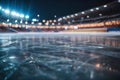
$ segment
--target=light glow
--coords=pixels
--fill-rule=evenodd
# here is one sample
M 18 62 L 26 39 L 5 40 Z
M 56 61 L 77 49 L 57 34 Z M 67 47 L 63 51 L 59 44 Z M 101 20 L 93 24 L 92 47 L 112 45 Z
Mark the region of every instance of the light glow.
M 13 16 L 17 14 L 15 13 L 17 12 L 13 11 L 11 13 Z
M 0 11 L 2 9 L 1 5 L 0 7 Z
M 23 18 L 24 18 L 24 14 L 20 14 L 20 17 Z
M 16 23 L 19 21 L 15 20 L 15 24 Z
M 92 12 L 95 10 L 93 9 L 89 10 Z
M 85 12 L 82 12 L 82 14 L 85 14 Z
M 104 8 L 108 7 L 106 6 L 108 5 L 104 5 Z
M 5 11 L 5 9 L 2 9 L 2 11 Z
M 26 15 L 25 18 L 28 19 L 29 17 L 30 16 Z
M 96 8 L 96 10 L 99 10 L 99 8 Z
M 78 16 L 77 12 L 75 15 L 76 16 Z
M 6 9 L 4 12 L 7 14 L 11 13 L 10 12 L 10 10 Z
M 7 23 L 8 22 L 11 20 L 7 19 Z
M 17 57 L 13 56 L 10 56 L 9 59 L 15 59 Z

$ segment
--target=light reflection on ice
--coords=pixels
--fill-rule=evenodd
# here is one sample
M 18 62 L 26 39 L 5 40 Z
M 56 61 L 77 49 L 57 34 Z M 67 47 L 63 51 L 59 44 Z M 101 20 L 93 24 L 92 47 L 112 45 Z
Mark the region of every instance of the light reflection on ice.
M 97 36 L 93 36 L 73 35 L 59 35 L 61 36 L 55 35 L 56 34 L 50 36 L 46 35 L 38 35 L 40 34 L 34 35 L 26 35 L 20 34 L 22 35 L 15 35 L 10 37 L 12 38 L 5 38 L 8 40 L 5 40 L 5 44 L 9 45 L 1 46 L 0 47 L 0 74 L 2 73 L 2 77 L 0 77 L 0 80 L 15 80 L 16 78 L 19 80 L 34 80 L 32 79 L 39 80 L 89 80 L 96 80 L 101 77 L 103 77 L 102 80 L 104 80 L 108 77 L 112 77 L 111 75 L 120 71 L 119 67 L 120 67 L 119 63 L 120 59 L 119 48 L 119 38 L 116 38 L 115 43 L 111 44 L 111 37 L 109 37 L 109 40 L 108 39 L 107 37 Z M 4 38 L 2 38 L 2 41 L 0 38 L 0 43 L 4 44 Z M 106 40 L 110 41 L 110 43 L 109 44 Z M 110 75 L 105 73 L 110 72 Z M 100 74 L 104 75 L 106 76 L 100 76 L 102 75 Z
M 17 57 L 13 56 L 10 56 L 9 59 L 15 59 Z

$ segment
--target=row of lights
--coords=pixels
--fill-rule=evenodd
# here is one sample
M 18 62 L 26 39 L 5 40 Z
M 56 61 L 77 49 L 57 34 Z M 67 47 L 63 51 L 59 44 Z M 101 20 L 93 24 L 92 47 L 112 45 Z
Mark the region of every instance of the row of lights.
M 86 27 L 85 28 L 87 27 L 89 28 L 92 27 L 96 27 L 94 28 L 99 27 L 109 26 L 116 25 L 120 25 L 120 20 L 112 20 L 114 21 L 109 21 L 98 23 L 90 23 L 84 24 L 72 25 L 68 25 L 70 26 L 66 25 L 60 27 L 63 28 L 68 28 L 70 29 L 77 28 L 75 29 L 80 28 Z M 8 25 L 12 25 L 11 26 L 14 27 L 13 25 L 15 25 L 18 26 L 16 25 L 23 26 L 23 25 L 16 24 L 8 23 L 9 24 L 4 23 L 2 24 L 7 27 Z M 48 28 L 51 28 L 51 26 L 53 27 L 57 27 L 56 28 L 61 26 L 55 26 L 55 23 L 51 23 L 53 24 Z M 43 23 L 39 23 L 39 24 L 42 28 L 46 27 L 47 26 L 49 25 L 43 26 L 41 26 L 42 24 Z M 36 28 L 39 27 L 39 26 L 34 27 Z M 28 25 L 31 26 L 32 26 L 32 25 Z M 27 25 L 26 24 L 26 26 L 27 26 Z M 34 26 L 35 25 L 33 25 L 33 26 Z M 74 26 L 75 26 L 75 27 L 74 28 Z
M 7 19 L 7 23 L 11 22 L 10 21 L 10 19 Z M 23 20 L 20 20 L 21 25 L 23 22 Z M 18 23 L 18 20 L 15 20 L 15 23 Z
M 43 21 L 38 23 L 38 25 L 44 25 L 42 24 L 48 25 L 53 24 L 51 25 L 55 25 L 56 21 L 57 20 L 43 20 Z M 28 22 L 29 21 L 26 21 L 23 23 L 23 20 L 18 21 L 20 20 L 14 20 L 15 25 L 16 24 L 21 23 L 19 24 L 26 24 L 27 26 Z M 10 19 L 7 19 L 7 23 L 10 23 Z M 31 23 L 33 26 L 35 22 L 33 21 Z M 60 23 L 57 24 L 60 25 Z M 4 25 L 4 22 L 3 23 Z
M 30 24 L 27 23 L 29 22 L 25 21 L 24 24 L 22 24 L 23 22 L 20 21 L 21 24 L 18 23 L 18 20 L 15 20 L 15 26 L 16 25 L 30 25 Z M 45 22 L 44 25 L 46 25 L 47 26 L 51 25 L 54 26 L 56 24 L 54 22 L 50 23 L 46 22 L 46 24 Z M 8 22 L 8 23 L 3 22 L 2 24 L 4 25 L 8 25 L 11 26 L 12 24 L 13 23 Z M 42 24 L 41 22 L 37 24 L 39 25 L 40 27 L 41 25 L 42 27 L 43 23 Z M 34 22 L 31 22 L 31 26 L 32 25 L 34 25 Z M 61 25 L 61 23 L 59 23 L 56 25 Z M 14 24 L 13 24 L 13 25 L 14 25 Z
M 67 20 L 65 19 L 74 18 L 76 16 L 78 16 L 78 13 L 74 14 L 73 14 L 69 16 L 69 15 L 65 17 L 59 18 L 58 21 L 60 21 L 64 19 Z M 92 9 L 89 10 L 92 12 L 95 10 L 99 10 L 101 8 L 96 7 L 98 8 Z M 105 8 L 109 6 L 107 5 L 102 6 Z M 81 14 L 85 14 L 84 10 L 82 13 L 81 11 Z M 101 12 L 99 15 L 100 16 L 102 16 Z M 86 17 L 89 18 L 89 16 Z
M 64 17 L 62 18 L 65 19 L 70 18 L 70 16 L 68 16 L 66 17 L 68 18 Z M 89 14 L 87 17 L 86 15 L 86 18 L 90 18 Z M 61 18 L 59 19 L 57 20 L 60 21 L 63 19 Z M 85 17 L 81 17 L 81 20 L 85 19 L 83 18 Z M 99 15 L 100 16 L 102 16 L 101 12 Z M 73 16 L 75 15 L 71 15 L 71 17 Z M 76 21 L 71 21 L 74 22 Z
M 24 18 L 28 19 L 30 17 L 28 15 L 24 16 L 26 15 L 13 11 L 8 10 L 10 9 L 5 9 L 0 6 L 0 10 L 1 10 L 8 15 L 11 15 L 17 17 Z

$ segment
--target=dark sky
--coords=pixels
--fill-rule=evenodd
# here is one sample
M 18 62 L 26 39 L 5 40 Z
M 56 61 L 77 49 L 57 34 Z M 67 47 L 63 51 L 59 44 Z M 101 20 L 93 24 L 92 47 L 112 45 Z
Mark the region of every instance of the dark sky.
M 40 14 L 40 18 L 43 19 L 50 19 L 54 17 L 54 15 L 57 15 L 59 17 L 65 16 L 73 13 L 80 12 L 84 10 L 96 7 L 110 2 L 114 1 L 116 0 L 0 0 L 0 5 L 5 7 L 6 8 L 7 8 L 18 11 L 18 12 L 22 12 L 23 13 L 28 14 L 32 17 L 34 17 L 38 14 Z

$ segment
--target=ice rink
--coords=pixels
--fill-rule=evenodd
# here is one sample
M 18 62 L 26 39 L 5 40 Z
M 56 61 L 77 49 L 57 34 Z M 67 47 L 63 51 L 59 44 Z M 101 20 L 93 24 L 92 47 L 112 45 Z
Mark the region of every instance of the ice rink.
M 1 33 L 0 36 L 0 80 L 52 80 L 120 80 L 120 33 L 115 32 L 107 33 L 64 33 L 61 32 L 57 33 L 4 33 L 6 34 Z

